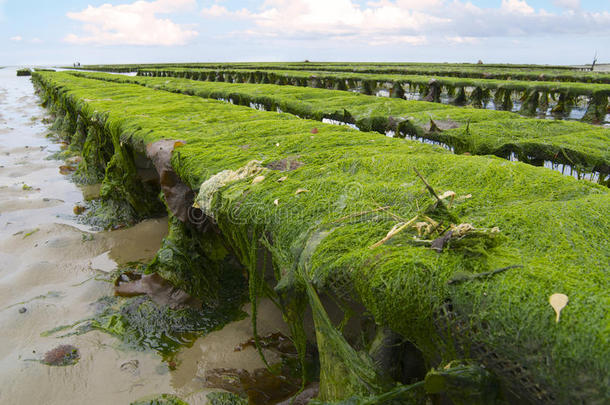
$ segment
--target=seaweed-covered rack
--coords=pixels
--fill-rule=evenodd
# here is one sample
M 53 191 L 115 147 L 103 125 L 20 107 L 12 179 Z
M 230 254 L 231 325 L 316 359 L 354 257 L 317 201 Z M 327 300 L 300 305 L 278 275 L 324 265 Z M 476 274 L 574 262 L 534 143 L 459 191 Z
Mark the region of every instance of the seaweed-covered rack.
M 264 294 L 274 297 L 292 326 L 294 343 L 303 352 L 307 335 L 302 321 L 312 312 L 321 367 L 319 402 L 333 402 L 350 399 L 357 403 L 381 403 L 408 396 L 415 402 L 423 395 L 444 392 L 456 403 L 482 403 L 514 401 L 537 403 L 604 403 L 608 398 L 608 290 L 610 198 L 607 188 L 566 177 L 545 169 L 493 157 L 455 155 L 437 147 L 270 112 L 128 84 L 110 83 L 61 73 L 35 72 L 33 76 L 48 106 L 54 110 L 68 138 L 91 127 L 89 145 L 110 140 L 96 164 L 104 169 L 105 185 L 135 183 L 121 191 L 130 205 L 139 201 L 132 157 L 161 141 L 171 144 L 171 170 L 196 196 L 186 208 L 185 222 L 179 220 L 179 210 L 173 207 L 175 229 L 197 229 L 205 243 L 195 244 L 200 258 L 208 264 L 202 271 L 177 273 L 173 281 L 205 301 L 220 269 L 232 255 L 247 269 L 251 301 Z M 414 345 L 424 357 L 426 378 L 415 383 L 391 376 L 373 361 L 388 329 Z M 340 327 L 356 316 L 355 309 L 364 310 L 377 339 L 355 341 Z M 548 300 L 556 292 L 570 297 L 558 323 Z M 330 319 L 328 302 L 335 302 L 346 318 L 340 325 Z

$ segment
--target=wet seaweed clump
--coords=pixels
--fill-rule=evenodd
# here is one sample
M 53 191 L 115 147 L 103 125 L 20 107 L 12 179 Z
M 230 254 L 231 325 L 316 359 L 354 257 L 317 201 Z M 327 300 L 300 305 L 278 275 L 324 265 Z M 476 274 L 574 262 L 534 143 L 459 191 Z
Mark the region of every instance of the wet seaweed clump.
M 183 290 L 176 287 L 171 283 L 163 278 L 158 273 L 148 274 L 142 274 L 128 271 L 121 274 L 115 281 L 115 295 L 125 297 L 133 297 L 143 295 L 147 295 L 157 304 L 161 306 L 168 306 L 174 310 L 188 308 L 198 309 L 202 307 L 202 302 L 191 296 Z
M 140 399 L 131 403 L 130 405 L 189 405 L 177 397 L 173 395 L 167 394 L 162 394 Z
M 238 351 L 242 351 L 248 347 L 268 349 L 272 350 L 281 355 L 285 355 L 285 356 L 298 354 L 296 349 L 290 338 L 289 338 L 280 332 L 274 332 L 264 336 L 259 336 L 258 341 L 258 347 L 257 346 L 257 342 L 255 338 L 252 338 L 247 341 L 240 344 L 233 350 Z
M 70 345 L 61 345 L 45 353 L 42 363 L 51 366 L 67 366 L 76 364 L 80 358 L 80 354 L 78 349 L 74 346 Z
M 125 344 L 138 348 L 148 348 L 153 349 L 168 357 L 172 355 L 183 346 L 190 346 L 200 336 L 220 328 L 226 324 L 243 316 L 239 306 L 232 303 L 224 303 L 215 309 L 210 307 L 195 309 L 190 307 L 173 310 L 167 305 L 160 305 L 156 303 L 148 296 L 142 295 L 130 298 L 105 297 L 97 302 L 98 310 L 95 316 L 84 328 L 89 329 L 99 329 L 119 337 Z
M 223 368 L 211 370 L 206 373 L 206 381 L 205 386 L 211 388 L 220 388 L 228 391 L 247 399 L 246 403 L 257 405 L 275 404 L 292 396 L 297 393 L 302 384 L 299 378 L 291 375 L 284 365 L 279 373 L 275 373 L 266 368 L 257 369 L 252 372 L 242 369 L 231 369 Z
M 218 368 L 207 371 L 205 377 L 205 387 L 210 388 L 219 388 L 234 394 L 220 396 L 216 403 L 221 404 L 239 404 L 243 403 L 255 405 L 280 404 L 289 404 L 294 400 L 296 404 L 303 403 L 305 397 L 309 399 L 318 394 L 317 381 L 309 385 L 306 390 L 302 391 L 304 375 L 307 382 L 317 379 L 319 367 L 317 359 L 309 349 L 304 359 L 300 359 L 296 348 L 291 339 L 279 332 L 274 332 L 257 339 L 253 338 L 237 346 L 234 351 L 241 351 L 249 347 L 261 349 L 263 348 L 277 353 L 281 359 L 278 363 L 270 365 L 266 368 L 259 368 L 252 371 L 230 368 Z M 302 361 L 306 364 L 304 373 Z M 244 402 L 234 402 L 240 400 Z
M 243 294 L 235 293 L 233 289 L 219 293 L 219 299 L 212 304 L 202 304 L 157 275 L 143 275 L 130 271 L 122 271 L 115 282 L 116 293 L 123 296 L 104 296 L 94 303 L 95 311 L 93 316 L 71 325 L 61 326 L 42 334 L 46 336 L 62 331 L 74 329 L 63 336 L 84 334 L 92 330 L 100 330 L 118 337 L 125 346 L 139 350 L 152 349 L 160 353 L 166 360 L 171 361 L 173 355 L 183 346 L 190 346 L 200 336 L 221 328 L 228 323 L 247 316 L 240 308 L 244 301 Z M 235 288 L 244 288 L 244 279 L 233 280 Z
M 242 398 L 237 395 L 232 393 L 222 392 L 214 392 L 207 395 L 207 398 L 210 405 L 248 405 L 248 401 Z
M 110 229 L 115 230 L 135 225 L 141 218 L 130 205 L 123 201 L 95 199 L 86 203 L 84 214 L 79 216 L 78 221 L 91 226 L 95 229 L 104 230 Z

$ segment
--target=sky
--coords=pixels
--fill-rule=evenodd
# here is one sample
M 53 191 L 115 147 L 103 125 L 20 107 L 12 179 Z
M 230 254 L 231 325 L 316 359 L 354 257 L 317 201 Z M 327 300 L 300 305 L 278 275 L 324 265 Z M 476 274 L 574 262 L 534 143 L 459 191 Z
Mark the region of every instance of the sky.
M 122 63 L 242 61 L 366 61 L 457 62 L 569 64 L 588 64 L 597 52 L 599 63 L 610 62 L 610 0 L 301 0 L 43 0 L 0 0 L 0 65 L 34 65 Z

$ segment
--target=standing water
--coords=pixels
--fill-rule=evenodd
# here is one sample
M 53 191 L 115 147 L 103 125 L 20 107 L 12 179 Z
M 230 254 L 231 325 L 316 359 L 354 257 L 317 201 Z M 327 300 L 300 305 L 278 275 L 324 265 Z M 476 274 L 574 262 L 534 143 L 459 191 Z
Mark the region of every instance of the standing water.
M 28 77 L 17 77 L 15 68 L 3 68 L 0 74 L 0 404 L 127 404 L 147 395 L 166 393 L 178 395 L 192 405 L 207 403 L 204 375 L 218 368 L 254 370 L 264 365 L 252 347 L 236 352 L 234 348 L 251 337 L 250 321 L 246 319 L 228 325 L 223 329 L 198 339 L 192 346 L 178 354 L 176 365 L 170 368 L 156 352 L 128 350 L 121 346 L 115 337 L 98 331 L 64 337 L 40 336 L 43 332 L 90 317 L 94 310 L 93 303 L 101 297 L 114 294 L 112 284 L 107 281 L 110 272 L 129 262 L 146 262 L 153 258 L 167 230 L 167 219 L 146 220 L 129 229 L 96 232 L 78 223 L 74 210 L 90 193 L 90 188 L 80 188 L 60 173 L 61 161 L 51 158 L 61 147 L 48 137 L 49 129 L 44 120 L 47 112 L 42 108 Z M 49 366 L 41 362 L 47 352 L 61 345 L 70 345 L 78 349 L 79 359 L 76 364 L 65 366 Z M 260 333 L 286 332 L 279 313 L 270 302 L 263 302 L 260 309 Z

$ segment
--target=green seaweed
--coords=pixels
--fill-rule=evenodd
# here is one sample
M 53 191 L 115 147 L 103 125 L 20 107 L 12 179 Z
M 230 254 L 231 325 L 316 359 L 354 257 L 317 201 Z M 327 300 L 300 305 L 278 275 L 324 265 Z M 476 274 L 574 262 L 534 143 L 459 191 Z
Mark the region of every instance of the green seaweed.
M 175 310 L 157 304 L 146 296 L 140 296 L 129 298 L 122 298 L 109 296 L 100 298 L 95 304 L 96 310 L 92 317 L 69 325 L 60 326 L 44 333 L 45 336 L 72 329 L 68 334 L 83 334 L 93 330 L 100 330 L 118 337 L 125 347 L 138 350 L 152 349 L 158 352 L 166 359 L 170 358 L 184 346 L 190 346 L 197 338 L 210 332 L 222 328 L 225 324 L 239 319 L 245 315 L 239 308 L 242 301 L 238 296 L 227 296 L 225 301 L 219 302 L 215 307 L 206 306 L 201 309 L 188 308 Z
M 266 168 L 261 182 L 246 177 L 222 186 L 213 195 L 211 209 L 219 235 L 251 275 L 256 274 L 268 287 L 255 283 L 255 296 L 276 287 L 287 318 L 295 323 L 303 319 L 306 306 L 312 306 L 319 321 L 325 317 L 307 289 L 361 303 L 375 323 L 397 332 L 420 349 L 430 370 L 451 361 L 469 359 L 484 366 L 497 380 L 501 393 L 508 393 L 522 402 L 541 403 L 603 402 L 607 397 L 608 359 L 608 280 L 605 273 L 610 261 L 609 228 L 610 194 L 606 188 L 567 177 L 545 169 L 487 156 L 458 156 L 436 147 L 270 112 L 126 84 L 109 83 L 57 73 L 36 72 L 35 77 L 42 87 L 88 118 L 92 111 L 105 111 L 132 147 L 162 139 L 183 139 L 186 143 L 173 154 L 172 167 L 193 190 L 223 170 L 236 170 L 257 159 L 262 167 L 294 155 L 303 165 L 289 172 Z M 347 380 L 346 389 L 326 390 L 329 400 L 348 400 L 337 396 L 350 395 L 374 398 L 403 392 L 407 387 L 385 386 L 373 364 L 359 356 L 338 327 L 317 321 L 323 384 Z M 470 224 L 477 230 L 498 229 L 500 243 L 490 243 L 474 234 L 452 241 L 440 251 L 429 248 L 434 242 L 406 223 L 425 214 L 438 223 L 432 233 L 442 238 L 451 225 Z M 557 324 L 547 297 L 558 291 L 571 297 Z M 449 283 L 461 274 L 476 275 L 515 265 L 524 266 L 489 277 L 475 277 L 460 283 Z M 474 124 L 493 111 L 468 112 L 471 133 Z M 439 196 L 448 191 L 455 192 L 455 202 L 440 203 Z M 298 348 L 302 347 L 301 326 L 291 325 Z M 402 231 L 383 243 L 391 229 Z M 352 382 L 365 377 L 366 386 L 358 386 Z
M 169 228 L 169 234 L 164 239 L 161 247 L 153 260 L 146 269 L 147 273 L 158 273 L 178 287 L 211 305 L 217 305 L 224 300 L 232 297 L 240 301 L 240 291 L 246 287 L 241 279 L 242 268 L 236 261 L 217 233 L 211 231 L 202 234 L 192 227 L 181 222 L 170 213 Z
M 610 137 L 610 129 L 592 127 L 586 124 L 570 122 L 529 119 L 519 119 L 513 114 L 505 112 L 482 111 L 438 105 L 432 103 L 379 98 L 328 90 L 293 88 L 271 85 L 245 85 L 221 83 L 199 83 L 184 79 L 163 79 L 140 77 L 123 77 L 114 75 L 86 73 L 79 76 L 123 83 L 134 83 L 157 89 L 226 100 L 230 99 L 239 104 L 248 105 L 255 103 L 264 105 L 270 110 L 280 109 L 305 118 L 321 119 L 330 118 L 344 122 L 355 123 L 363 132 L 372 130 L 384 133 L 390 130 L 397 132 L 397 136 L 412 136 L 423 137 L 451 145 L 458 153 L 489 154 L 506 157 L 512 152 L 524 161 L 529 162 L 528 156 L 534 156 L 539 160 L 544 160 L 576 166 L 587 172 L 599 172 L 603 174 L 610 172 L 610 152 L 607 147 Z M 440 122 L 450 122 L 461 128 L 428 134 L 425 129 L 430 119 Z M 505 132 L 506 122 L 514 122 L 519 131 Z M 511 91 L 502 90 L 503 103 L 510 102 Z M 488 96 L 480 88 L 478 97 L 480 106 Z M 474 130 L 478 126 L 469 124 L 480 123 L 484 131 Z M 469 134 L 464 134 L 464 124 L 468 125 Z M 538 106 L 538 92 L 534 98 Z
M 130 403 L 130 405 L 188 405 L 188 403 L 173 395 L 169 394 L 158 394 L 160 395 L 155 395 L 142 398 Z
M 87 65 L 79 69 L 126 73 L 126 72 L 136 72 L 142 69 L 168 69 L 173 68 L 196 69 L 252 69 L 275 70 L 297 70 L 331 72 L 343 72 L 410 75 L 433 75 L 449 77 L 495 79 L 504 80 L 547 81 L 563 82 L 610 83 L 610 74 L 603 72 L 593 72 L 568 66 L 528 65 L 501 64 L 435 63 L 417 63 L 357 62 L 353 63 L 337 62 L 309 63 L 285 62 L 213 63 L 173 63 L 151 64 L 109 65 Z
M 32 70 L 28 68 L 21 68 L 23 69 L 18 69 L 16 73 L 17 76 L 31 76 L 32 72 Z
M 497 389 L 497 384 L 493 376 L 486 370 L 480 366 L 459 362 L 453 362 L 440 369 L 434 369 L 428 372 L 425 378 L 424 389 L 429 393 L 433 394 L 446 393 L 450 395 L 452 399 L 456 404 L 489 405 L 499 403 L 499 393 Z
M 210 404 L 211 405 L 248 405 L 248 400 L 241 398 L 235 394 L 231 393 L 221 392 L 215 392 L 207 394 L 207 398 Z
M 581 97 L 591 100 L 596 104 L 610 96 L 610 84 L 605 84 L 576 82 L 562 83 L 547 81 L 503 80 L 483 78 L 475 78 L 420 75 L 408 75 L 338 72 L 322 72 L 298 70 L 251 70 L 251 74 L 260 77 L 270 77 L 269 83 L 277 83 L 277 77 L 283 77 L 286 84 L 315 87 L 334 88 L 337 82 L 348 83 L 348 88 L 369 95 L 374 94 L 380 83 L 387 83 L 394 87 L 408 87 L 410 91 L 418 93 L 423 100 L 440 103 L 443 90 L 450 96 L 456 88 L 474 88 L 470 93 L 464 92 L 462 100 L 456 105 L 469 103 L 476 108 L 484 108 L 493 95 L 498 92 L 518 92 L 525 95 L 526 107 L 521 112 L 526 115 L 530 115 L 538 109 L 538 103 L 533 103 L 533 98 L 526 95 L 541 92 L 550 95 L 563 95 L 573 99 Z M 210 69 L 202 76 L 199 71 L 188 68 L 168 68 L 162 69 L 146 68 L 137 70 L 139 76 L 181 77 L 191 79 L 215 81 L 215 75 L 211 72 L 222 72 L 236 82 L 243 82 L 244 69 L 227 68 L 222 70 Z M 508 107 L 509 103 L 504 101 L 503 107 Z M 562 108 L 559 102 L 556 108 Z M 263 83 L 259 80 L 253 83 Z M 328 83 L 324 87 L 321 83 Z
M 52 129 L 58 132 L 61 138 L 69 142 L 70 148 L 62 154 L 68 156 L 80 153 L 82 158 L 72 179 L 80 184 L 94 184 L 102 182 L 100 193 L 101 199 L 90 203 L 86 214 L 79 220 L 103 229 L 131 225 L 144 218 L 157 216 L 164 211 L 162 202 L 156 197 L 159 192 L 158 184 L 142 182 L 137 172 L 133 148 L 129 147 L 111 125 L 107 125 L 105 116 L 96 111 L 86 118 L 83 114 L 79 114 L 71 104 L 62 102 L 54 93 L 43 93 L 42 97 L 46 104 L 50 104 L 56 116 Z

